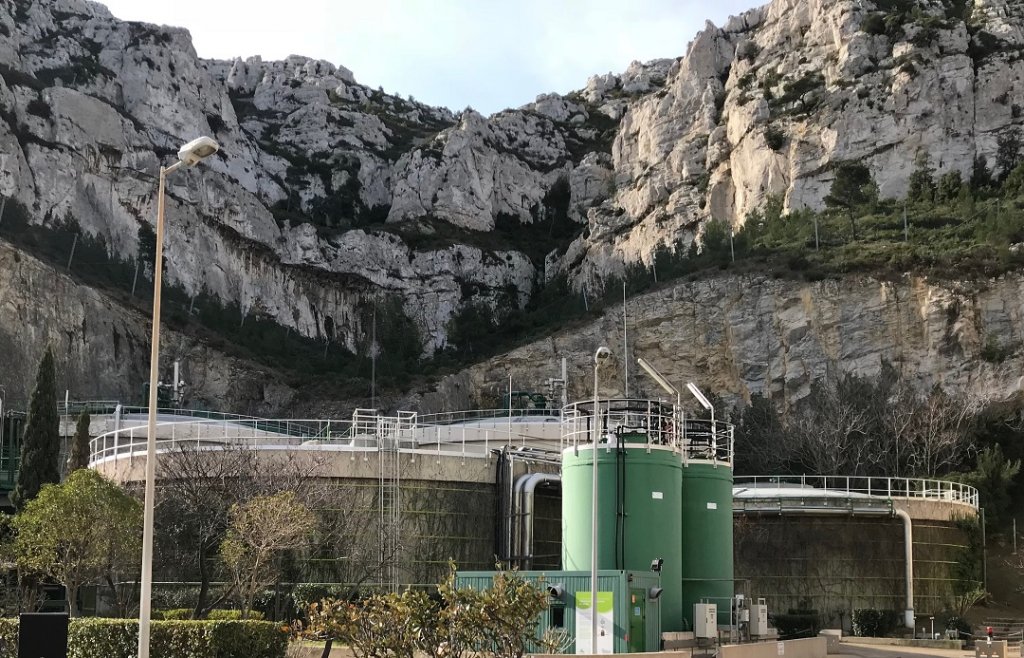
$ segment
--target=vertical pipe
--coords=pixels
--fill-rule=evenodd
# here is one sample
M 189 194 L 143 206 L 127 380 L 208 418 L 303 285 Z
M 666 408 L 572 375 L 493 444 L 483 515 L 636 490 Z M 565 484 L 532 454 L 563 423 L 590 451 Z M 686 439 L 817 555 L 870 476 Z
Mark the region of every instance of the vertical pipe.
M 894 509 L 894 514 L 903 521 L 904 531 L 905 557 L 905 577 L 906 605 L 904 621 L 906 628 L 915 629 L 914 604 L 913 569 L 912 520 L 908 513 L 901 509 Z
M 567 360 L 564 356 L 561 361 L 562 394 L 561 407 L 563 408 L 567 406 Z

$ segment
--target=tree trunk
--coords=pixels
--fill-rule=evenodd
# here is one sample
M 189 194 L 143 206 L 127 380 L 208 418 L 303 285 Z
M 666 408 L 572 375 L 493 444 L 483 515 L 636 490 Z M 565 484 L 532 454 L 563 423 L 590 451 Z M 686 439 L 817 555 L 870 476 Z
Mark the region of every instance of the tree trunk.
M 200 583 L 200 587 L 193 615 L 193 619 L 202 619 L 205 615 L 206 600 L 209 592 L 210 580 L 206 555 L 205 545 L 200 542 L 198 560 Z
M 67 604 L 69 615 L 72 618 L 78 617 L 81 613 L 78 609 L 77 602 L 78 587 L 75 583 L 70 583 L 65 585 Z
M 848 208 L 848 216 L 851 226 L 852 240 L 855 241 L 857 240 L 857 236 L 855 220 L 853 210 L 852 208 Z
M 329 658 L 331 651 L 333 642 L 333 638 L 328 638 L 325 642 L 324 650 L 321 655 L 321 658 Z

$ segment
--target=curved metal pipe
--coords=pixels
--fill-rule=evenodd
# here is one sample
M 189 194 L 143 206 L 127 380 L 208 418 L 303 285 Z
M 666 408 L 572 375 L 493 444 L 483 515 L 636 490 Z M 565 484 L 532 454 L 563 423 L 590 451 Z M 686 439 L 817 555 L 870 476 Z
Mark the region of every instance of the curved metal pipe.
M 533 548 L 534 509 L 535 491 L 537 486 L 544 483 L 561 482 L 560 474 L 535 473 L 528 477 L 521 491 L 522 499 L 521 503 L 522 515 L 519 536 L 521 545 L 522 569 L 527 570 L 532 568 Z
M 908 513 L 901 509 L 894 508 L 894 515 L 898 517 L 903 521 L 904 529 L 905 555 L 906 605 L 904 621 L 906 627 L 911 629 L 915 628 L 913 574 L 912 520 Z
M 526 482 L 535 474 L 527 473 L 518 477 L 515 481 L 512 494 L 512 499 L 510 502 L 510 522 L 509 526 L 510 536 L 508 540 L 509 544 L 509 551 L 508 558 L 510 563 L 514 560 L 520 560 L 522 556 L 521 529 L 522 523 L 522 490 Z

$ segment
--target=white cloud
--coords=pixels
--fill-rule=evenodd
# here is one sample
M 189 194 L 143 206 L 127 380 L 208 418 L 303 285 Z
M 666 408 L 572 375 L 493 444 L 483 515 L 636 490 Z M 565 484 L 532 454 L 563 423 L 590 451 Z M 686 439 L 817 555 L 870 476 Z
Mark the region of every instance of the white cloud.
M 279 59 L 293 53 L 328 60 L 352 69 L 360 82 L 456 109 L 470 105 L 486 113 L 531 101 L 539 93 L 580 89 L 591 74 L 623 71 L 631 61 L 680 56 L 707 18 L 719 24 L 729 15 L 747 10 L 757 0 L 723 0 L 712 8 L 690 1 L 654 0 L 524 0 L 379 0 L 363 1 L 295 0 L 273 4 L 234 0 L 176 0 L 172 3 L 136 0 L 109 0 L 105 2 L 117 17 L 188 28 L 200 57 L 229 58 L 259 54 L 265 59 Z

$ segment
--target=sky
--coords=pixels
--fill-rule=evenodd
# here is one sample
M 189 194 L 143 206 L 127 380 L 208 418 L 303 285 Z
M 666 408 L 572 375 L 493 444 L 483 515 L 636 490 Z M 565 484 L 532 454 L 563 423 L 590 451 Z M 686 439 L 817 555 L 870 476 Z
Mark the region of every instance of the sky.
M 469 106 L 487 114 L 533 101 L 538 94 L 549 92 L 563 93 L 584 87 L 589 75 L 623 71 L 631 61 L 680 56 L 707 19 L 720 26 L 728 17 L 762 3 L 757 0 L 719 0 L 709 5 L 689 0 L 303 0 L 274 3 L 232 0 L 100 0 L 119 18 L 188 28 L 199 57 L 226 59 L 259 55 L 268 61 L 296 54 L 329 61 L 351 69 L 359 83 L 455 110 Z

